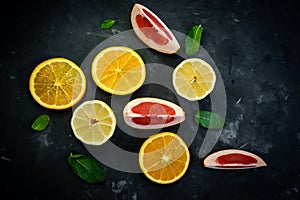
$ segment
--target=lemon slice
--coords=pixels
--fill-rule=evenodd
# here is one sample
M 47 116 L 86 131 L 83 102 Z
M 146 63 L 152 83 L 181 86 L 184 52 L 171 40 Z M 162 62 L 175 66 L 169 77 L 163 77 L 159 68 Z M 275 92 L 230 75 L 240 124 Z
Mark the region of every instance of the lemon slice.
M 173 79 L 172 79 L 175 90 L 179 95 L 191 101 L 200 100 L 204 98 L 211 93 L 215 85 L 216 80 L 216 76 L 214 71 L 212 67 L 208 63 L 201 59 L 197 58 L 191 58 L 183 61 L 176 67 L 173 73 Z
M 91 71 L 92 77 L 97 86 L 109 93 L 119 95 L 124 95 L 132 93 L 142 86 L 146 76 L 146 69 L 143 61 L 139 54 L 132 49 L 124 46 L 113 46 L 105 49 L 98 53 L 96 57 L 94 58 Z
M 100 145 L 104 143 L 113 135 L 116 125 L 116 118 L 112 110 L 109 105 L 102 101 L 98 100 L 89 100 L 91 101 L 86 101 L 76 108 L 71 119 L 71 126 L 75 136 L 81 141 L 86 144 L 95 145 Z

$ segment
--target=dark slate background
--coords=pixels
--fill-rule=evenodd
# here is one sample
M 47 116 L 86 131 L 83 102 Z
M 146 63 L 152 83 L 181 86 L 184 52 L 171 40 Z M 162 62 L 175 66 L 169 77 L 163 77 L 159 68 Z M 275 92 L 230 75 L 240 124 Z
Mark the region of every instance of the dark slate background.
M 300 150 L 299 102 L 300 98 L 299 69 L 299 47 L 300 43 L 299 28 L 300 23 L 296 1 L 263 0 L 259 1 L 241 0 L 218 1 L 214 0 L 152 1 L 139 1 L 155 12 L 171 29 L 184 33 L 193 25 L 202 24 L 204 28 L 202 45 L 214 60 L 222 76 L 225 85 L 227 98 L 227 125 L 213 151 L 221 149 L 232 148 L 248 150 L 262 157 L 268 165 L 267 167 L 247 170 L 225 171 L 205 169 L 202 165 L 202 160 L 196 156 L 202 142 L 200 137 L 190 146 L 191 158 L 189 169 L 182 179 L 172 185 L 159 185 L 150 181 L 142 174 L 133 174 L 117 171 L 101 163 L 107 174 L 106 181 L 96 185 L 86 183 L 73 174 L 65 161 L 70 152 L 89 154 L 81 142 L 74 137 L 69 124 L 73 110 L 53 111 L 44 108 L 35 103 L 29 92 L 28 83 L 31 72 L 37 64 L 51 57 L 66 57 L 80 65 L 91 50 L 101 42 L 113 35 L 131 28 L 129 17 L 134 1 L 125 0 L 121 1 L 113 0 L 105 1 L 95 0 L 85 1 L 65 0 L 60 1 L 17 2 L 12 0 L 1 6 L 1 57 L 0 64 L 1 78 L 1 132 L 0 136 L 1 194 L 6 199 L 18 198 L 39 199 L 232 199 L 299 199 L 300 181 L 300 166 L 299 162 Z M 30 129 L 31 124 L 36 117 L 44 113 L 49 114 L 52 120 L 46 130 L 38 133 Z M 100 30 L 101 21 L 108 18 L 116 19 L 116 25 L 110 30 Z M 165 56 L 151 50 L 152 55 L 159 55 L 162 59 L 175 58 L 174 65 L 179 63 L 177 58 Z M 123 140 L 123 145 L 136 151 L 142 140 L 131 146 Z M 145 93 L 158 89 L 152 86 L 143 88 Z M 200 105 L 209 106 L 209 100 L 205 99 Z M 206 131 L 200 128 L 198 135 Z

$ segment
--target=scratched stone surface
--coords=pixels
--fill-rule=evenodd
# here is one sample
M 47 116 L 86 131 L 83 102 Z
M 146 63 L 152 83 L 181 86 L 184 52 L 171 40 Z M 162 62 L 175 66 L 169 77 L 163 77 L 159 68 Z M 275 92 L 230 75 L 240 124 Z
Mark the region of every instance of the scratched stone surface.
M 296 1 L 243 0 L 213 1 L 204 0 L 162 1 L 138 1 L 153 11 L 173 30 L 186 34 L 193 25 L 201 24 L 204 28 L 201 45 L 209 54 L 219 71 L 226 91 L 226 125 L 211 152 L 228 148 L 241 149 L 255 153 L 265 160 L 267 167 L 247 170 L 213 170 L 202 167 L 203 158 L 199 158 L 198 154 L 207 130 L 194 123 L 189 124 L 196 135 L 189 147 L 191 159 L 187 173 L 178 181 L 169 185 L 159 185 L 148 180 L 143 174 L 120 171 L 100 162 L 106 174 L 105 182 L 97 184 L 88 184 L 74 175 L 67 164 L 66 159 L 70 152 L 93 156 L 81 142 L 74 137 L 70 124 L 72 109 L 61 111 L 48 110 L 38 105 L 31 96 L 28 87 L 29 78 L 34 67 L 46 59 L 54 57 L 65 57 L 81 65 L 89 54 L 97 45 L 111 37 L 131 29 L 130 13 L 135 1 L 129 0 L 120 1 L 114 0 L 104 1 L 90 0 L 86 1 L 58 0 L 43 2 L 26 2 L 10 1 L 2 7 L 2 22 L 0 71 L 1 103 L 2 107 L 1 116 L 0 152 L 1 172 L 1 195 L 13 198 L 42 199 L 114 199 L 118 200 L 157 199 L 300 199 L 300 129 L 299 116 L 300 88 L 299 75 L 300 57 L 299 16 Z M 145 138 L 134 137 L 118 127 L 110 141 L 121 149 L 137 153 Z M 178 98 L 171 90 L 158 84 L 149 84 L 144 86 L 131 96 L 132 99 L 143 96 L 154 96 L 178 103 Z M 146 63 L 160 63 L 174 68 L 184 59 L 178 55 L 165 55 L 150 49 L 140 49 L 139 52 Z M 34 132 L 30 127 L 34 119 L 41 114 L 48 114 L 51 118 L 50 123 L 44 131 Z M 111 96 L 95 87 L 91 77 L 87 76 L 89 90 L 95 98 L 110 102 Z M 110 29 L 101 31 L 100 24 L 105 19 L 116 19 L 116 24 Z M 209 97 L 198 102 L 200 109 L 211 109 L 211 101 Z M 178 125 L 163 130 L 175 132 L 179 129 Z M 119 159 L 117 155 L 110 154 L 111 158 Z

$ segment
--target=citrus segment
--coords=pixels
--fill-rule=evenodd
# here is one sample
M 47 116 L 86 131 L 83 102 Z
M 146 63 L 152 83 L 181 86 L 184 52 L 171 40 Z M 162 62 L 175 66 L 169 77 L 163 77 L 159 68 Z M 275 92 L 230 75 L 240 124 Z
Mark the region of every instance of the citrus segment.
M 41 105 L 47 108 L 54 109 L 65 109 L 71 107 L 75 104 L 79 102 L 85 94 L 86 86 L 86 79 L 84 74 L 82 70 L 73 62 L 67 59 L 63 58 L 53 58 L 45 61 L 36 66 L 32 73 L 30 77 L 29 84 L 30 91 L 34 99 Z
M 107 141 L 113 134 L 116 126 L 116 118 L 112 110 L 105 102 L 98 100 L 89 100 L 91 101 L 86 101 L 76 108 L 73 114 L 71 121 L 71 126 L 75 136 L 85 144 L 96 145 L 100 145 Z
M 260 167 L 266 166 L 266 163 L 258 156 L 250 152 L 249 152 L 242 150 L 229 149 L 227 150 L 222 150 L 214 153 L 208 156 L 204 159 L 204 166 L 209 168 L 220 169 L 244 169 Z
M 123 114 L 124 120 L 126 124 L 134 128 L 143 129 L 154 129 L 166 127 L 174 125 L 180 123 L 185 120 L 185 114 L 181 107 L 171 102 L 161 99 L 155 98 L 145 97 L 143 98 L 138 98 L 131 101 L 124 107 Z
M 146 75 L 146 71 L 144 63 L 142 59 L 137 52 L 127 47 L 121 46 L 113 46 L 105 49 L 98 53 L 94 59 L 92 65 L 92 76 L 94 81 L 99 87 L 105 91 L 113 94 L 122 95 L 130 94 L 139 88 L 143 84 Z
M 190 156 L 188 148 L 184 141 L 177 135 L 173 133 L 169 132 L 163 132 L 154 135 L 148 138 L 143 144 L 140 150 L 139 155 L 139 161 L 140 167 L 146 177 L 153 181 L 157 183 L 163 184 L 167 184 L 172 183 L 180 179 L 185 173 L 188 167 L 190 159 Z
M 200 100 L 206 97 L 213 90 L 216 80 L 216 76 L 214 71 L 212 67 L 208 63 L 201 59 L 197 58 L 191 58 L 183 61 L 176 67 L 173 73 L 173 79 L 172 79 L 175 90 L 179 95 L 191 101 Z
M 148 46 L 156 50 L 164 53 L 171 54 L 177 52 L 180 47 L 175 37 L 168 27 L 164 23 L 161 19 L 150 10 L 144 6 L 140 4 L 135 4 L 132 9 L 131 16 L 131 23 L 136 34 L 139 38 L 142 41 Z

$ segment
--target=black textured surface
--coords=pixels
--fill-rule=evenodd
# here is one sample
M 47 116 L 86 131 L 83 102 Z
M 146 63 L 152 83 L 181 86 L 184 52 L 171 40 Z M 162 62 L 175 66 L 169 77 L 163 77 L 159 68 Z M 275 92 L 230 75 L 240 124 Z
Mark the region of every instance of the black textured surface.
M 35 103 L 29 92 L 28 83 L 31 72 L 35 66 L 46 59 L 53 57 L 66 57 L 80 65 L 89 52 L 102 41 L 117 33 L 131 29 L 130 12 L 134 2 L 129 0 L 119 1 L 83 1 L 65 0 L 34 3 L 11 1 L 1 9 L 8 14 L 2 12 L 0 76 L 1 86 L 1 132 L 0 136 L 1 188 L 1 195 L 11 199 L 15 197 L 33 199 L 229 199 L 299 199 L 300 181 L 300 136 L 299 113 L 300 90 L 299 49 L 300 42 L 299 31 L 300 26 L 296 1 L 252 1 L 248 0 L 210 1 L 139 1 L 155 12 L 171 29 L 187 34 L 190 27 L 196 24 L 202 24 L 204 28 L 202 44 L 214 60 L 221 73 L 226 89 L 228 107 L 226 119 L 228 123 L 213 151 L 228 148 L 241 148 L 255 153 L 267 161 L 268 167 L 248 170 L 226 171 L 203 169 L 202 160 L 197 157 L 202 137 L 198 137 L 190 147 L 191 159 L 188 171 L 180 181 L 170 185 L 160 185 L 153 183 L 142 174 L 132 174 L 118 171 L 102 164 L 107 174 L 105 182 L 95 185 L 85 183 L 73 174 L 67 165 L 65 160 L 70 152 L 89 154 L 84 146 L 73 135 L 70 125 L 72 110 L 52 111 L 44 108 Z M 31 124 L 36 117 L 44 113 L 49 114 L 52 120 L 45 131 L 37 133 L 30 129 Z M 128 150 L 136 151 L 141 142 L 127 136 L 119 140 L 112 138 L 113 142 Z M 116 23 L 112 29 L 100 30 L 101 21 L 108 18 L 116 19 Z M 160 60 L 172 63 L 171 58 L 178 64 L 178 58 L 174 56 L 159 55 L 155 51 L 145 57 L 153 55 L 161 56 Z M 149 86 L 145 88 L 146 94 L 154 90 L 156 86 Z M 206 99 L 199 103 L 204 106 L 210 104 Z M 107 94 L 97 91 L 99 96 Z M 198 135 L 205 131 L 200 129 Z M 155 57 L 150 62 L 156 62 Z

